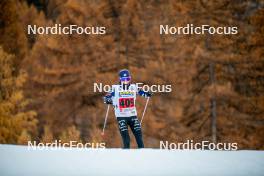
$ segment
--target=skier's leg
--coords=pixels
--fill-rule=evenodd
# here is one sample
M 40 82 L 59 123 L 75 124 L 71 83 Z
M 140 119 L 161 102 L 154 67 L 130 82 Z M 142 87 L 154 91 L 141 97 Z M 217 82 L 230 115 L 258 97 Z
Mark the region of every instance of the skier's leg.
M 119 117 L 117 117 L 118 122 L 119 126 L 119 130 L 122 138 L 123 144 L 123 148 L 130 148 L 130 138 L 129 136 L 127 123 L 126 116 L 125 118 Z
M 136 139 L 136 141 L 139 149 L 140 148 L 144 148 L 144 145 L 142 137 L 142 133 L 141 126 L 137 117 L 135 116 L 133 116 L 129 122 L 129 125 Z

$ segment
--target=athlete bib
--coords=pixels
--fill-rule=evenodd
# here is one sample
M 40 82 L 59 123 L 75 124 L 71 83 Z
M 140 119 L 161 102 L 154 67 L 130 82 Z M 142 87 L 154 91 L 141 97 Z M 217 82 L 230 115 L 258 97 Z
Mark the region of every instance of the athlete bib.
M 114 85 L 112 86 L 112 90 L 114 93 L 113 99 L 113 103 L 115 111 L 115 116 L 118 117 L 126 117 L 135 116 L 137 115 L 136 106 L 135 106 L 137 91 L 137 87 L 135 84 L 131 84 L 127 90 L 122 88 L 122 86 L 120 85 Z

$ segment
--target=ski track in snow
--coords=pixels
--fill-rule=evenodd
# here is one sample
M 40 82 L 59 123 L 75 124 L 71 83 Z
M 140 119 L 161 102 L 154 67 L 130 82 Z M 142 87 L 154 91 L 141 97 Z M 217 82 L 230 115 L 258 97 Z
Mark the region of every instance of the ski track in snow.
M 89 176 L 111 175 L 116 176 L 135 176 L 148 175 L 153 176 L 160 175 L 165 176 L 186 175 L 231 176 L 264 176 L 264 151 L 251 151 L 247 150 L 233 151 L 215 151 L 181 150 L 138 149 L 125 150 L 121 149 L 56 149 L 52 148 L 40 150 L 36 150 L 30 149 L 26 146 L 10 145 L 0 145 L 0 176 L 49 176 L 53 175 L 58 176 L 76 175 L 80 176 L 84 175 Z

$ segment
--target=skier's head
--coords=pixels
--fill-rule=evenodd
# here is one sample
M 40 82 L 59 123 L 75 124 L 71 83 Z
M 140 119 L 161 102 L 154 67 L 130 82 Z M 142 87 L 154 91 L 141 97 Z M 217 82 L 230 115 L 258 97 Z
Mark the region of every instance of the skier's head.
M 129 85 L 131 80 L 131 76 L 129 71 L 126 69 L 122 69 L 121 71 L 120 69 L 119 76 L 120 84 L 125 85 Z

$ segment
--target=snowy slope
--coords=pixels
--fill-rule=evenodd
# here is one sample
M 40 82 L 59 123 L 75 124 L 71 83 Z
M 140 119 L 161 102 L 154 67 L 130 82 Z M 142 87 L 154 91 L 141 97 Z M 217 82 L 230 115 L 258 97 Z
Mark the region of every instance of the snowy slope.
M 208 151 L 174 150 L 142 149 L 133 149 L 129 150 L 115 149 L 80 149 L 32 150 L 28 150 L 27 146 L 4 145 L 0 145 L 0 175 L 3 176 L 15 175 L 20 176 L 59 175 L 108 175 L 123 176 L 132 175 L 134 176 L 149 175 L 153 176 L 158 175 L 166 176 L 177 175 L 228 175 L 233 176 L 237 175 L 254 176 L 259 176 L 264 175 L 264 151 Z

